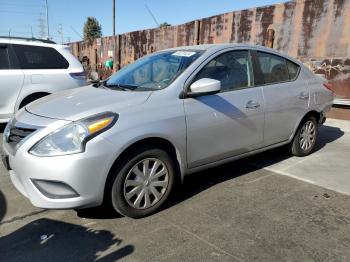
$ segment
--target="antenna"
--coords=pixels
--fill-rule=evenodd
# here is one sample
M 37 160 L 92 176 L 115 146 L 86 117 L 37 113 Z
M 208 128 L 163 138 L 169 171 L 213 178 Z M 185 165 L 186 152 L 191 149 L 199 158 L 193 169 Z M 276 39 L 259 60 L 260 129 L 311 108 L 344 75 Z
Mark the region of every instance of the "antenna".
M 147 4 L 144 4 L 145 8 L 147 9 L 149 13 L 152 17 L 157 26 L 159 27 L 160 25 L 155 17 L 150 9 Z

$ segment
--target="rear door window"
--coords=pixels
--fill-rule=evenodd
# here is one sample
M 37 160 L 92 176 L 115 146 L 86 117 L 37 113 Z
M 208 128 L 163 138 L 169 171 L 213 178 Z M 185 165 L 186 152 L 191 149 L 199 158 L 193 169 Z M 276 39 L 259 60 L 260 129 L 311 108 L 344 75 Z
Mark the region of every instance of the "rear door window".
M 4 70 L 9 69 L 10 66 L 8 52 L 8 48 L 5 46 L 0 46 L 0 70 Z
M 56 50 L 50 47 L 33 46 L 21 45 L 13 45 L 16 54 L 19 61 L 20 67 L 23 69 L 64 69 L 68 68 L 69 64 L 67 60 Z
M 259 65 L 260 65 L 260 68 L 264 81 L 265 84 L 272 84 L 284 82 L 289 81 L 290 79 L 287 66 L 286 61 L 285 59 L 279 56 L 268 53 L 261 52 L 257 52 Z
M 289 78 L 291 81 L 296 79 L 299 73 L 300 67 L 300 66 L 288 60 L 286 60 L 287 64 L 287 66 L 289 74 Z

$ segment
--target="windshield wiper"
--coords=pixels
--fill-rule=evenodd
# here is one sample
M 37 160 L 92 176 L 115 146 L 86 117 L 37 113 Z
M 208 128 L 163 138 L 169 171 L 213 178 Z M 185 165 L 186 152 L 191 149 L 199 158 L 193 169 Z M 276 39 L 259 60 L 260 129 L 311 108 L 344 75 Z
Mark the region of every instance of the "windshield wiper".
M 111 89 L 119 89 L 125 91 L 135 90 L 135 89 L 139 87 L 135 85 L 121 84 L 115 84 L 109 85 L 106 81 L 103 83 L 103 87 L 104 86 Z

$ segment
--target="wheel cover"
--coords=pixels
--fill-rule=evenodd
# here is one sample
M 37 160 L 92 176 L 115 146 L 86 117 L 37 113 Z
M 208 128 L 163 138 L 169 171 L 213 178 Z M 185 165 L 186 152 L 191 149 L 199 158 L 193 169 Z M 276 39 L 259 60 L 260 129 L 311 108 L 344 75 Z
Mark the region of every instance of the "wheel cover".
M 155 158 L 147 158 L 140 161 L 131 168 L 126 177 L 124 184 L 124 195 L 125 199 L 130 206 L 136 209 L 144 209 L 149 208 L 153 206 L 160 201 L 166 192 L 168 187 L 169 181 L 169 171 L 164 162 L 159 159 Z
M 300 134 L 300 138 L 299 142 L 300 146 L 303 151 L 309 151 L 314 146 L 316 139 L 316 127 L 314 122 L 310 120 L 308 120 L 303 126 Z

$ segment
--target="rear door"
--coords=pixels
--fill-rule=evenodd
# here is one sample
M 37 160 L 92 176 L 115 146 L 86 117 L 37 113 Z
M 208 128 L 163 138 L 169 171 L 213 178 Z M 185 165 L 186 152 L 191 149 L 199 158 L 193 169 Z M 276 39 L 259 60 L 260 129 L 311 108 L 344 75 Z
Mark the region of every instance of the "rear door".
M 55 49 L 51 47 L 32 45 L 13 44 L 12 46 L 17 56 L 25 77 L 24 81 L 24 85 L 21 93 L 19 99 L 21 101 L 30 94 L 43 92 L 46 93 L 51 93 L 70 88 L 77 87 L 77 85 L 73 78 L 69 76 L 69 73 L 67 69 L 69 65 L 68 61 Z
M 8 44 L 0 44 L 0 121 L 6 119 L 10 118 L 14 112 L 17 98 L 23 85 L 24 75 L 22 71 L 19 67 L 17 60 L 11 48 Z
M 271 53 L 263 52 L 255 52 L 256 78 L 258 84 L 262 86 L 265 102 L 265 116 L 264 139 L 264 143 L 266 146 L 284 141 L 289 139 L 293 132 L 295 127 L 307 111 L 309 100 L 309 90 L 307 81 L 299 78 L 300 66 L 285 58 Z
M 184 104 L 186 116 L 187 132 L 187 142 L 188 164 L 190 168 L 213 162 L 244 153 L 255 149 L 261 146 L 263 139 L 264 113 L 263 109 L 264 101 L 261 87 L 254 87 L 254 83 L 251 60 L 249 51 L 245 50 L 236 50 L 234 51 L 229 51 L 219 54 L 210 61 L 202 68 L 197 70 L 194 78 L 190 80 L 190 83 L 203 78 L 211 78 L 221 81 L 222 91 L 217 94 L 185 99 Z

